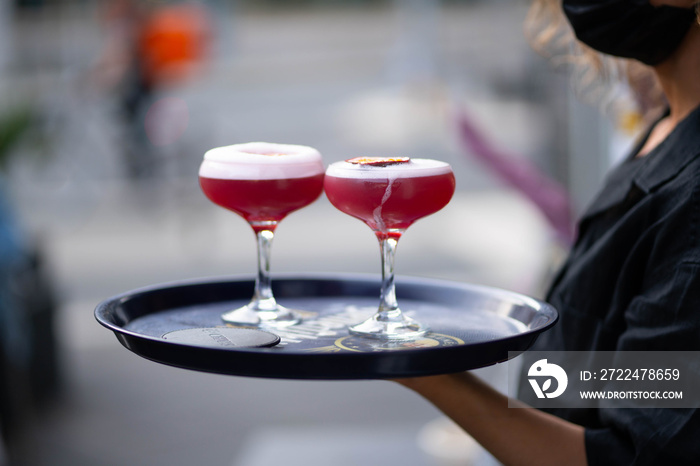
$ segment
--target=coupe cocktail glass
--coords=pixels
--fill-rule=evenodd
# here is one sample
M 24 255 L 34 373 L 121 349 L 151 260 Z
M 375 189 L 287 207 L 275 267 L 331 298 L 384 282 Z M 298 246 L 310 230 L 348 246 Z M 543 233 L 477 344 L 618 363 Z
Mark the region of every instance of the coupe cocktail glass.
M 351 333 L 386 340 L 398 340 L 418 338 L 428 331 L 427 327 L 403 314 L 397 303 L 394 279 L 394 256 L 398 241 L 406 229 L 417 220 L 438 211 L 448 204 L 455 192 L 455 177 L 449 164 L 429 159 L 388 158 L 357 158 L 331 164 L 327 169 L 324 184 L 326 196 L 336 208 L 365 222 L 374 232 L 380 244 L 382 278 L 379 308 L 371 318 L 349 328 Z
M 270 276 L 270 252 L 275 230 L 279 222 L 291 212 L 306 206 L 316 200 L 323 191 L 324 167 L 320 153 L 311 147 L 257 142 L 215 148 L 206 152 L 199 171 L 199 182 L 204 193 L 213 203 L 239 214 L 250 224 L 257 238 L 258 268 L 253 298 L 247 306 L 224 313 L 221 318 L 227 322 L 240 325 L 263 327 L 284 327 L 300 322 L 300 315 L 278 304 L 273 295 Z

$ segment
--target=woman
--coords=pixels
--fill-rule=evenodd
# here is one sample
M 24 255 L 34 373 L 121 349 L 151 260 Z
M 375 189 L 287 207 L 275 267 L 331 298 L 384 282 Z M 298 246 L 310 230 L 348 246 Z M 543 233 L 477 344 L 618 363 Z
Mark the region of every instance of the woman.
M 560 323 L 540 337 L 534 349 L 554 351 L 700 351 L 700 11 L 695 0 L 563 0 L 563 10 L 579 41 L 599 52 L 636 61 L 650 67 L 661 88 L 667 109 L 657 120 L 627 160 L 615 169 L 579 223 L 578 237 L 569 258 L 554 282 L 547 298 L 560 312 Z M 448 415 L 504 464 L 568 465 L 603 464 L 618 465 L 699 464 L 700 413 L 694 409 L 577 409 L 546 412 L 534 409 L 510 409 L 505 397 L 469 373 L 403 379 L 400 383 L 416 391 Z

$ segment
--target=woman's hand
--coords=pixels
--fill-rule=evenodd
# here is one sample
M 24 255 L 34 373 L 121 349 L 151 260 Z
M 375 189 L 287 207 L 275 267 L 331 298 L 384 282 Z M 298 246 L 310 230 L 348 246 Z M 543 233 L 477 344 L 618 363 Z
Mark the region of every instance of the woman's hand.
M 538 410 L 522 405 L 518 408 L 510 407 L 508 398 L 480 380 L 469 372 L 461 373 L 401 379 L 393 380 L 421 395 L 452 419 L 501 462 L 506 465 L 536 465 L 541 466 L 566 464 L 571 466 L 586 465 L 586 458 L 584 440 L 584 428 Z

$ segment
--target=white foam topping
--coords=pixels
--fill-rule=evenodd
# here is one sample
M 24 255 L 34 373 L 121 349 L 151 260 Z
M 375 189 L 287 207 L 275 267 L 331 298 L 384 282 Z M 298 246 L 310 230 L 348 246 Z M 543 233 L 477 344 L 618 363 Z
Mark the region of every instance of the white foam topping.
M 382 166 L 352 163 L 345 161 L 332 163 L 328 168 L 325 175 L 340 178 L 369 179 L 394 179 L 400 177 L 421 177 L 439 175 L 452 172 L 450 165 L 445 162 L 429 159 L 411 158 L 409 162 L 389 164 Z
M 206 152 L 198 174 L 208 178 L 250 180 L 298 178 L 313 176 L 324 172 L 324 168 L 321 155 L 316 149 L 307 146 L 258 142 L 252 142 L 214 148 Z

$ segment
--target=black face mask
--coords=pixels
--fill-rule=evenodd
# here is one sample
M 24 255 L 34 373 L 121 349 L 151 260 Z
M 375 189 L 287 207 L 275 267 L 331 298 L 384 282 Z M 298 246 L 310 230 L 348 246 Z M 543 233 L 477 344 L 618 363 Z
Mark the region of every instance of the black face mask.
M 689 9 L 666 6 L 655 7 L 650 5 L 648 0 L 563 0 L 563 9 L 578 39 L 585 44 L 599 52 L 620 57 L 635 59 L 649 65 L 656 65 L 668 58 L 677 48 L 696 17 L 693 9 Z

